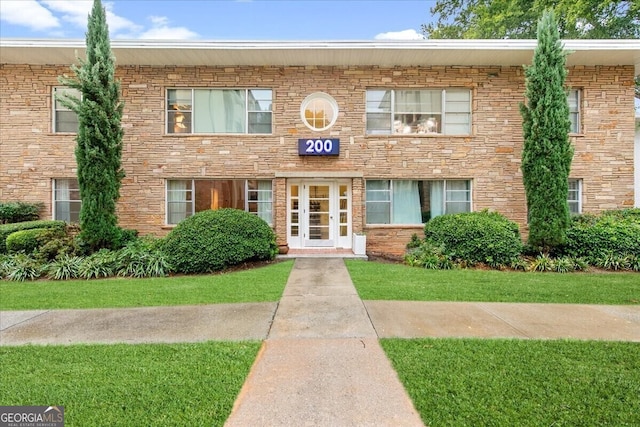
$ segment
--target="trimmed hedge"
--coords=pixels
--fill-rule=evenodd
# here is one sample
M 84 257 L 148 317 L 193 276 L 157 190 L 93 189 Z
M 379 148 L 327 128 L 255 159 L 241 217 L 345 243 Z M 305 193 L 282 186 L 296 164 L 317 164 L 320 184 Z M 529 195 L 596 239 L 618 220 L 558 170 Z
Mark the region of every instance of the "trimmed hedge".
M 225 209 L 201 211 L 179 223 L 167 236 L 163 241 L 162 249 L 167 256 L 173 271 L 180 273 L 205 273 L 220 270 L 246 261 L 273 259 L 277 253 L 276 236 L 270 226 L 263 220 L 257 216 L 241 210 L 226 208 Z
M 443 215 L 436 217 L 424 225 L 425 240 L 441 247 L 444 253 L 454 259 L 459 259 L 471 263 L 484 263 L 494 267 L 508 265 L 517 259 L 522 252 L 523 246 L 518 225 L 497 212 L 490 212 L 486 211 Z
M 36 228 L 34 229 L 20 230 L 9 235 L 6 240 L 7 253 L 12 253 L 23 252 L 28 254 L 32 253 L 41 246 L 45 242 L 47 237 L 50 236 L 50 229 Z
M 42 228 L 53 229 L 64 231 L 66 224 L 64 221 L 50 220 L 40 220 L 36 221 L 31 221 L 8 224 L 0 224 L 0 253 L 7 253 L 6 241 L 8 236 L 17 231 Z
M 44 208 L 44 204 L 40 202 L 36 203 L 19 202 L 0 202 L 0 224 L 10 223 L 14 223 L 37 220 L 39 219 L 39 211 Z
M 640 257 L 640 209 L 624 209 L 605 212 L 599 215 L 586 214 L 575 216 L 567 233 L 567 243 L 561 248 L 562 253 L 577 257 L 585 257 L 592 263 L 596 263 L 599 259 L 606 258 L 611 254 L 628 255 Z

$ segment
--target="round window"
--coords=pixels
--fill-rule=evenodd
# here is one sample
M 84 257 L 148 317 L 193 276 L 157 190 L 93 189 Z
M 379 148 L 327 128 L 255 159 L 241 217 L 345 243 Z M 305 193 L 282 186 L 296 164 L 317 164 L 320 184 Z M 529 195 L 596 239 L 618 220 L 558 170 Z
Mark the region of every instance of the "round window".
M 306 97 L 301 106 L 301 117 L 304 124 L 313 131 L 323 131 L 333 126 L 337 120 L 338 114 L 338 107 L 336 102 L 330 95 L 323 93 L 315 93 Z

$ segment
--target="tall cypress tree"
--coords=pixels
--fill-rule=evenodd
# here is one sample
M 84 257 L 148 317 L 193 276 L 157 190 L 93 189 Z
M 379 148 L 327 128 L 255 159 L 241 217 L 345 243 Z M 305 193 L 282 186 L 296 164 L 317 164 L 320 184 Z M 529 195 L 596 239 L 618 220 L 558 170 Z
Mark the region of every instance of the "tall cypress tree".
M 527 105 L 520 105 L 523 122 L 524 145 L 522 155 L 522 169 L 527 203 L 529 227 L 528 243 L 535 249 L 548 252 L 564 242 L 570 222 L 570 215 L 567 201 L 568 195 L 568 180 L 573 152 L 568 136 L 570 128 L 569 110 L 566 91 L 564 85 L 567 72 L 565 65 L 565 53 L 562 46 L 554 13 L 547 10 L 538 23 L 537 35 L 538 43 L 531 66 L 525 68 Z
M 78 115 L 79 127 L 77 136 L 75 153 L 80 194 L 82 201 L 80 215 L 81 238 L 88 246 L 91 251 L 114 247 L 119 238 L 120 232 L 117 225 L 116 206 L 124 173 L 121 164 L 123 131 L 121 125 L 123 104 L 120 100 L 120 84 L 115 78 L 115 60 L 111 50 L 105 11 L 100 0 L 94 0 L 92 11 L 89 16 L 86 37 L 86 59 L 79 59 L 80 66 L 72 65 L 71 69 L 75 74 L 75 79 L 63 75 L 60 79 L 61 83 L 80 91 L 81 98 L 68 97 L 60 100 Z

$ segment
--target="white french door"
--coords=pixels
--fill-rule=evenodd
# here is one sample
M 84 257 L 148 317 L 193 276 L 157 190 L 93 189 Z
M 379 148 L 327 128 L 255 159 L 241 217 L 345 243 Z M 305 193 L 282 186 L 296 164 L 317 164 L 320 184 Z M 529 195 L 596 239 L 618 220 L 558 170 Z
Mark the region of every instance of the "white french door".
M 351 201 L 350 186 L 348 182 L 325 181 L 295 181 L 288 184 L 288 241 L 290 247 L 295 248 L 330 247 L 351 248 Z

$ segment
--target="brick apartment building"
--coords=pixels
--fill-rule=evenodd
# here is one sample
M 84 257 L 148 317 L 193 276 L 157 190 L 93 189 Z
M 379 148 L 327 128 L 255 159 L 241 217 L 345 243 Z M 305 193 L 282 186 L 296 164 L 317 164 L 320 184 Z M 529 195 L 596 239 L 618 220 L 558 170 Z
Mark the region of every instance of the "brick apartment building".
M 119 225 L 147 234 L 164 235 L 181 220 L 199 210 L 233 207 L 254 212 L 273 226 L 280 242 L 295 248 L 354 248 L 354 234 L 365 234 L 368 253 L 401 254 L 413 233 L 421 234 L 423 221 L 441 214 L 488 209 L 503 213 L 526 229 L 526 206 L 520 162 L 523 139 L 519 104 L 524 101 L 525 82 L 522 64 L 530 64 L 536 44 L 533 40 L 454 40 L 395 42 L 294 42 L 116 41 L 111 41 L 124 100 L 123 181 L 118 208 Z M 0 40 L 0 199 L 45 202 L 43 217 L 76 221 L 80 204 L 74 155 L 77 118 L 54 99 L 57 93 L 68 91 L 57 80 L 83 52 L 83 40 Z M 570 179 L 569 203 L 573 212 L 593 212 L 634 206 L 634 178 L 634 131 L 634 76 L 640 72 L 640 42 L 633 40 L 566 41 L 570 111 L 575 152 Z

